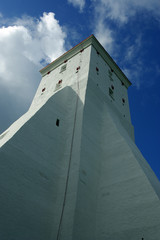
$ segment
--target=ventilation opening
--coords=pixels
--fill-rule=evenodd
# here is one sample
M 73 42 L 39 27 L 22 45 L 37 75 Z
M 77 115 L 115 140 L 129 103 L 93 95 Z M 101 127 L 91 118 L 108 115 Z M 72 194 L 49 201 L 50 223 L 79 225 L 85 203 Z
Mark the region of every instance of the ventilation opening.
M 109 94 L 112 99 L 114 99 L 114 93 L 112 89 L 110 87 L 109 90 Z
M 62 79 L 58 81 L 58 84 L 61 84 L 62 83 Z
M 125 100 L 126 99 L 122 98 L 122 102 L 124 105 L 125 101 Z
M 112 90 L 114 90 L 114 86 L 112 84 L 111 86 Z
M 58 118 L 56 121 L 56 126 L 59 126 L 60 122 L 60 120 Z
M 62 66 L 61 67 L 60 72 L 62 72 L 66 70 L 67 64 L 66 64 Z
M 48 71 L 47 74 L 49 75 L 51 71 Z
M 42 92 L 44 92 L 46 88 L 44 88 L 43 87 Z

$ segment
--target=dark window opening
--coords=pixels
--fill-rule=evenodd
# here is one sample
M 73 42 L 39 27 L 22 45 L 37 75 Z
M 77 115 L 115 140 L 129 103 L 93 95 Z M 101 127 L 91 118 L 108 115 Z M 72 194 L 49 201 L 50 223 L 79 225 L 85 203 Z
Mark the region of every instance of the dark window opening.
M 83 52 L 84 50 L 85 49 L 81 49 L 80 52 Z
M 125 85 L 123 84 L 125 83 L 121 82 L 122 85 Z
M 113 68 L 112 70 L 111 68 L 111 72 L 114 72 Z
M 79 66 L 76 68 L 77 72 L 80 68 L 80 66 Z
M 112 89 L 110 87 L 109 90 L 109 94 L 112 99 L 114 99 L 114 94 Z
M 62 83 L 62 79 L 58 81 L 58 84 L 61 84 Z
M 99 72 L 98 66 L 97 68 L 96 66 L 96 71 Z
M 48 71 L 47 74 L 49 75 L 51 71 Z
M 122 99 L 123 105 L 125 103 L 125 99 L 123 97 Z
M 111 86 L 112 90 L 114 90 L 114 86 L 112 84 Z
M 65 59 L 67 60 L 64 60 L 64 64 L 65 63 L 69 60 Z
M 44 92 L 46 88 L 44 88 L 43 87 L 42 92 Z
M 58 118 L 56 121 L 56 126 L 59 126 L 60 122 L 60 120 Z
M 99 55 L 100 54 L 97 50 L 97 55 Z

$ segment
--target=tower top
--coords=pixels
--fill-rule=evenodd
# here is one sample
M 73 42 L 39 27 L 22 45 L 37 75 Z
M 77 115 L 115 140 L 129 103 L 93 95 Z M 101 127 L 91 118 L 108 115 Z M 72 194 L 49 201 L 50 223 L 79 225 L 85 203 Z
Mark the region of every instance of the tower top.
M 56 68 L 64 62 L 66 62 L 75 55 L 80 52 L 84 49 L 91 45 L 94 47 L 101 56 L 107 63 L 110 67 L 121 80 L 127 88 L 131 85 L 131 83 L 128 79 L 115 62 L 103 47 L 95 37 L 93 34 L 87 38 L 71 49 L 49 64 L 47 66 L 40 70 L 41 75 L 43 76 L 50 72 Z

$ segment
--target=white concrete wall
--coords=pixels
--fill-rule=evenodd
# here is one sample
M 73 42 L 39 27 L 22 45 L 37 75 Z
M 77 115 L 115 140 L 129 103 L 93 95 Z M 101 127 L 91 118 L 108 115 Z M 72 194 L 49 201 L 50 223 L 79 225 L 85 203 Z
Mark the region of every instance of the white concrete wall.
M 159 240 L 160 232 L 160 184 L 135 145 L 134 140 L 133 128 L 130 119 L 127 90 L 116 75 L 112 73 L 113 80 L 110 80 L 107 64 L 91 45 L 67 61 L 67 66 L 65 72 L 60 72 L 62 64 L 43 77 L 29 111 L 18 120 L 5 132 L 0 137 L 1 144 L 0 155 L 0 187 L 1 191 L 0 198 L 1 213 L 0 218 L 0 240 L 26 240 L 30 239 L 37 240 L 118 240 L 138 239 L 151 240 Z M 114 85 L 114 101 L 109 95 L 108 88 Z M 62 79 L 62 87 L 55 91 L 56 83 Z M 58 118 L 60 126 L 55 126 Z M 122 103 L 122 98 L 125 98 L 125 104 Z M 76 68 L 81 66 L 77 73 Z M 99 70 L 97 74 L 96 66 Z
M 76 202 L 80 155 L 81 131 L 83 112 L 83 105 L 85 97 L 85 93 L 88 77 L 91 46 L 79 53 L 67 62 L 67 67 L 65 71 L 60 73 L 61 66 L 55 69 L 49 74 L 43 77 L 32 104 L 28 112 L 15 122 L 1 137 L 0 162 L 1 166 L 0 171 L 0 187 L 1 191 L 0 202 L 1 207 L 0 222 L 0 239 L 5 240 L 15 239 L 18 240 L 26 240 L 31 239 L 35 240 L 72 239 L 75 204 Z M 62 86 L 55 92 L 55 84 L 62 79 Z M 59 126 L 56 126 L 57 119 L 59 119 Z M 41 89 L 46 88 L 43 93 Z M 79 71 L 75 70 L 80 66 Z
M 59 66 L 51 71 L 50 74 L 45 75 L 42 79 L 36 93 L 31 105 L 27 113 L 26 113 L 16 121 L 4 132 L 0 135 L 0 147 L 4 145 L 31 117 L 47 102 L 49 98 L 53 96 L 53 95 L 67 86 L 70 86 L 79 96 L 79 97 L 83 103 L 84 102 L 85 96 L 85 92 L 88 76 L 90 60 L 90 57 L 91 45 L 84 50 L 85 51 L 79 52 L 70 59 L 65 63 L 62 62 Z M 66 64 L 67 65 L 65 71 L 61 72 L 60 73 L 61 67 Z M 60 87 L 56 89 L 56 84 L 60 81 L 58 80 L 62 80 L 62 84 L 60 84 Z M 77 67 L 81 67 L 80 68 L 77 72 Z M 45 91 L 42 92 L 42 91 L 45 87 Z
M 160 235 L 160 184 L 156 177 L 135 145 L 129 134 L 123 126 L 124 124 L 119 121 L 120 117 L 113 106 L 117 102 L 109 102 L 106 92 L 96 86 L 92 66 L 90 70 L 83 115 L 82 133 L 82 137 L 80 159 L 80 172 L 76 207 L 73 239 L 80 240 L 84 239 L 91 240 L 95 239 L 106 240 L 120 240 L 137 239 L 158 240 Z

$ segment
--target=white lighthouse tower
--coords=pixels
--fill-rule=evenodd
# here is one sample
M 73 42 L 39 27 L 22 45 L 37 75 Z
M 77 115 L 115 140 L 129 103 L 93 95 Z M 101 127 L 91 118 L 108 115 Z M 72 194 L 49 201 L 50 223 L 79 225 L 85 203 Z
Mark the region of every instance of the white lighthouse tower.
M 0 137 L 0 240 L 7 240 L 129 240 L 160 240 L 160 183 L 134 143 L 134 132 L 130 117 L 127 90 L 131 83 L 92 34 L 91 36 L 41 70 L 42 80 L 28 112 L 9 127 Z

